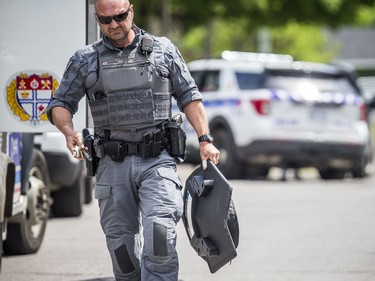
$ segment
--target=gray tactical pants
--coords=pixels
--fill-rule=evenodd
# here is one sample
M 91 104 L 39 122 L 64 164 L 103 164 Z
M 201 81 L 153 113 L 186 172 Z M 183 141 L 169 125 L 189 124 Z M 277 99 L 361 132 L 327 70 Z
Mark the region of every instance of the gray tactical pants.
M 161 155 L 155 158 L 144 159 L 138 156 L 127 156 L 123 162 L 114 162 L 108 157 L 101 158 L 96 177 L 95 198 L 98 199 L 100 210 L 100 222 L 106 237 L 107 245 L 112 261 L 114 275 L 117 281 L 141 281 L 163 280 L 178 281 L 178 257 L 175 249 L 176 241 L 176 225 L 182 215 L 183 202 L 181 192 L 182 184 L 176 172 L 176 162 L 165 150 Z

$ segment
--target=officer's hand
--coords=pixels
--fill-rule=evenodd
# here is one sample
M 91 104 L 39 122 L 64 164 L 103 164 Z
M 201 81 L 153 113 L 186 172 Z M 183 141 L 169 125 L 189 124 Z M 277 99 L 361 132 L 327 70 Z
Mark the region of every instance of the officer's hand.
M 72 154 L 74 158 L 81 160 L 83 160 L 85 159 L 83 154 L 81 152 L 86 149 L 85 148 L 82 142 L 80 133 L 76 132 L 77 131 L 72 131 L 71 134 L 67 135 L 66 138 L 66 143 L 68 148 Z
M 207 160 L 211 160 L 215 165 L 218 164 L 220 155 L 220 151 L 211 143 L 207 142 L 201 142 L 200 145 L 200 156 L 202 161 L 202 165 L 203 169 L 206 169 L 207 167 Z

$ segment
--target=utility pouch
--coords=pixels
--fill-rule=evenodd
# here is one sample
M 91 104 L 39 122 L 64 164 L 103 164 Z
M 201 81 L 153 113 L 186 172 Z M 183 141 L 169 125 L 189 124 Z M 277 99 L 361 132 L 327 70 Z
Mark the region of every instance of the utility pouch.
M 145 158 L 152 157 L 156 157 L 160 155 L 162 150 L 162 131 L 160 130 L 155 130 L 154 132 L 150 133 L 148 133 L 142 136 L 142 142 L 139 147 L 140 149 L 140 153 L 141 157 Z
M 124 145 L 124 143 L 116 141 L 106 141 L 104 144 L 104 148 L 106 155 L 108 155 L 113 161 L 122 162 L 124 159 L 126 155 L 126 149 Z
M 87 175 L 92 177 L 95 176 L 96 171 L 98 167 L 100 159 L 96 156 L 96 154 L 94 146 L 94 136 L 90 134 L 88 129 L 84 128 L 82 132 L 83 138 L 83 143 L 86 148 L 88 153 L 91 157 L 91 159 L 85 159 L 87 171 Z
M 181 126 L 183 121 L 181 116 L 182 115 L 178 114 L 173 117 L 165 124 L 165 128 L 167 132 L 167 139 L 166 148 L 169 154 L 174 157 L 178 158 L 181 163 L 184 159 L 185 161 L 186 139 L 186 135 L 184 131 L 182 130 Z

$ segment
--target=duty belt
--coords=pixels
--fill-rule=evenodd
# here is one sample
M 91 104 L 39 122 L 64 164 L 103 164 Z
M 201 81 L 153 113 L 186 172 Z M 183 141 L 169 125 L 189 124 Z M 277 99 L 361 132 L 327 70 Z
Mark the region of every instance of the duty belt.
M 144 158 L 155 157 L 160 155 L 164 148 L 164 139 L 165 135 L 164 130 L 158 130 L 154 132 L 147 134 L 143 137 L 141 142 L 126 142 L 101 138 L 96 138 L 94 141 L 94 145 L 96 154 L 100 159 L 107 155 L 114 161 L 122 162 L 126 156 L 131 155 L 138 155 Z

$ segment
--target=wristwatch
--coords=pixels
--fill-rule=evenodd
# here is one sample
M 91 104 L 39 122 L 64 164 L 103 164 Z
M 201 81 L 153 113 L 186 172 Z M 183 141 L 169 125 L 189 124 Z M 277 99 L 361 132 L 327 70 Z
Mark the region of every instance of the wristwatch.
M 202 135 L 198 138 L 199 142 L 199 143 L 204 142 L 212 143 L 214 139 L 212 135 L 209 133 L 207 134 Z

